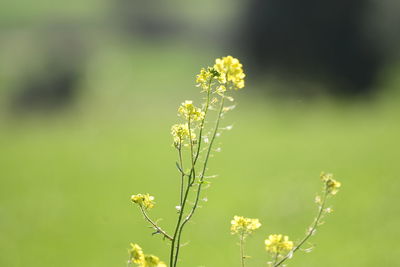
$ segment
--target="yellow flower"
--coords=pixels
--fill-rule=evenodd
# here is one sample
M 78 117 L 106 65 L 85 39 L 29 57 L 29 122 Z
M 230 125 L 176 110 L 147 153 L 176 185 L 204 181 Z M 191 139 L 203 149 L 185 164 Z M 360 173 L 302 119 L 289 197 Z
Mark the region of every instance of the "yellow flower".
M 129 250 L 130 258 L 129 260 L 132 264 L 132 262 L 136 264 L 140 267 L 166 267 L 168 266 L 157 257 L 153 255 L 146 255 L 144 254 L 142 249 L 139 245 L 131 243 L 131 249 Z
M 207 70 L 203 68 L 200 71 L 200 75 L 199 73 L 196 77 L 196 80 L 197 86 L 201 86 L 204 91 L 210 90 L 209 89 L 210 87 L 213 80 L 213 79 L 217 79 L 221 76 L 219 72 L 213 68 L 208 67 Z
M 322 172 L 320 176 L 322 181 L 325 183 L 326 188 L 327 192 L 333 195 L 335 195 L 338 191 L 342 184 L 334 179 L 333 178 L 333 174 L 327 173 Z
M 171 128 L 171 133 L 174 139 L 175 146 L 177 146 L 181 144 L 186 140 L 189 139 L 189 128 L 187 123 L 185 124 L 174 124 Z M 192 131 L 190 131 L 192 141 L 195 140 L 196 136 L 194 132 Z
M 258 219 L 256 219 L 246 218 L 242 216 L 234 216 L 233 220 L 231 222 L 231 233 L 234 234 L 238 233 L 241 234 L 250 234 L 261 226 L 261 224 Z
M 290 251 L 293 247 L 293 242 L 289 240 L 288 236 L 284 236 L 280 234 L 273 234 L 275 235 L 270 235 L 268 239 L 265 240 L 266 250 L 272 253 L 277 253 L 282 254 L 282 253 Z
M 129 251 L 130 257 L 130 261 L 134 263 L 139 265 L 143 265 L 145 261 L 145 256 L 142 249 L 139 245 L 131 243 L 131 247 Z
M 149 209 L 153 208 L 155 203 L 154 202 L 154 197 L 149 195 L 150 194 L 139 194 L 135 195 L 132 195 L 131 198 L 132 201 L 137 204 L 144 207 L 145 209 Z
M 161 261 L 160 260 L 157 256 L 151 255 L 145 255 L 145 258 L 143 267 L 167 267 L 165 263 Z
M 192 121 L 199 121 L 203 119 L 204 119 L 205 114 L 201 109 L 194 106 L 192 101 L 186 100 L 186 101 L 182 103 L 180 107 L 178 109 L 179 114 L 185 118 L 186 119 Z
M 238 59 L 232 57 L 232 56 L 229 56 L 225 57 L 216 59 L 215 66 L 214 64 L 214 69 L 218 71 L 221 75 L 220 82 L 224 84 L 228 82 L 230 82 L 234 85 L 234 89 L 240 89 L 244 87 L 244 81 L 245 75 L 243 71 L 243 66 L 239 61 Z
M 215 91 L 216 93 L 222 96 L 223 96 L 225 91 L 226 91 L 226 87 L 223 85 L 221 85 L 217 87 Z

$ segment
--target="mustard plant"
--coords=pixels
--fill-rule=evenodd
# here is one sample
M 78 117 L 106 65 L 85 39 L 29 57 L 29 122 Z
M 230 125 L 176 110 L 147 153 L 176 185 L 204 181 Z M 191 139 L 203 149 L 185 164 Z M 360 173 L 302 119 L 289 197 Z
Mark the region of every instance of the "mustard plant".
M 170 249 L 169 266 L 174 267 L 178 265 L 183 232 L 187 224 L 191 220 L 199 205 L 202 191 L 209 183 L 208 179 L 213 176 L 207 176 L 209 158 L 212 153 L 221 149 L 214 147 L 216 138 L 220 136 L 222 130 L 231 130 L 232 126 L 220 127 L 221 121 L 227 112 L 231 111 L 235 106 L 228 103 L 234 101 L 231 92 L 244 88 L 244 76 L 243 67 L 239 60 L 230 56 L 225 57 L 216 59 L 215 63 L 212 67 L 202 68 L 196 78 L 196 83 L 203 95 L 203 102 L 197 106 L 190 100 L 185 101 L 178 107 L 178 115 L 181 121 L 171 127 L 171 134 L 173 138 L 173 146 L 177 152 L 177 160 L 176 165 L 179 175 L 179 198 L 176 207 L 177 213 L 175 226 L 170 233 L 165 230 L 149 216 L 149 210 L 154 207 L 154 197 L 147 194 L 140 194 L 132 195 L 131 199 L 139 208 L 144 218 L 154 230 L 154 234 L 159 234 L 170 242 Z M 129 252 L 128 266 L 134 264 L 140 267 L 162 267 L 167 265 L 156 256 L 144 254 L 140 246 L 132 243 Z
M 203 102 L 197 106 L 190 100 L 184 101 L 177 109 L 180 122 L 171 126 L 172 143 L 177 155 L 176 165 L 179 177 L 177 181 L 179 195 L 176 206 L 175 225 L 170 232 L 166 230 L 150 217 L 149 212 L 155 206 L 154 197 L 147 193 L 141 193 L 131 196 L 131 201 L 137 205 L 144 218 L 154 231 L 153 235 L 160 235 L 169 242 L 169 267 L 176 267 L 180 261 L 180 255 L 182 244 L 182 236 L 185 228 L 197 210 L 202 192 L 209 184 L 209 179 L 215 176 L 207 175 L 209 159 L 213 152 L 221 150 L 215 147 L 216 138 L 220 136 L 222 130 L 231 130 L 231 126 L 221 127 L 221 121 L 227 113 L 236 106 L 228 103 L 233 101 L 232 92 L 245 87 L 243 67 L 239 60 L 230 56 L 217 59 L 212 67 L 202 68 L 196 78 L 196 83 L 203 95 Z M 271 234 L 265 241 L 265 248 L 271 258 L 267 265 L 275 267 L 283 265 L 288 260 L 293 257 L 294 253 L 303 247 L 323 222 L 324 217 L 333 211 L 325 206 L 329 198 L 337 193 L 341 184 L 333 178 L 332 174 L 321 173 L 321 178 L 323 185 L 322 193 L 316 197 L 315 201 L 318 206 L 318 212 L 303 238 L 297 242 L 291 241 L 288 236 L 280 234 Z M 245 253 L 245 240 L 262 226 L 259 219 L 247 218 L 240 216 L 235 216 L 231 222 L 231 233 L 238 236 L 240 249 L 240 265 L 244 267 L 247 257 Z M 140 267 L 167 267 L 166 263 L 154 255 L 144 253 L 143 249 L 137 244 L 132 243 L 129 252 L 128 267 L 134 265 Z
M 331 207 L 326 207 L 327 201 L 328 199 L 336 194 L 341 186 L 341 183 L 335 180 L 332 174 L 322 172 L 320 176 L 323 185 L 322 192 L 316 196 L 315 201 L 317 205 L 318 211 L 311 225 L 307 229 L 304 237 L 297 242 L 290 241 L 288 235 L 276 234 L 271 234 L 265 241 L 265 250 L 269 253 L 271 260 L 267 262 L 268 266 L 276 267 L 281 266 L 288 260 L 292 258 L 295 252 L 301 249 L 316 232 L 318 227 L 324 223 L 325 216 L 333 211 Z M 234 216 L 234 218 L 231 222 L 231 230 L 232 234 L 238 234 L 240 241 L 239 245 L 240 247 L 241 267 L 245 267 L 245 259 L 250 257 L 245 255 L 244 254 L 244 238 L 255 230 L 259 228 L 261 224 L 258 219 L 249 219 L 238 216 Z M 305 249 L 306 252 L 311 252 L 312 247 Z

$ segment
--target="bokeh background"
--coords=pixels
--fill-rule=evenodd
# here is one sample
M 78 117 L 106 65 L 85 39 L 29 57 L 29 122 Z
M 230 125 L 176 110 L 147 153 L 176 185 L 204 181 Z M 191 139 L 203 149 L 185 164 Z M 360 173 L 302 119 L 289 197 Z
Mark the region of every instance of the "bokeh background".
M 170 232 L 175 221 L 179 179 L 175 166 L 175 152 L 171 145 L 170 125 L 176 122 L 176 107 L 185 99 L 201 99 L 193 80 L 201 67 L 212 65 L 215 58 L 230 54 L 242 60 L 247 76 L 246 88 L 236 94 L 238 106 L 224 121 L 224 125 L 233 125 L 234 129 L 221 135 L 222 152 L 214 155 L 210 168 L 211 174 L 220 174 L 204 194 L 208 201 L 202 204 L 185 234 L 181 266 L 239 266 L 238 242 L 229 232 L 231 218 L 235 215 L 259 218 L 264 226 L 247 242 L 248 266 L 265 266 L 268 258 L 262 241 L 271 233 L 285 233 L 295 240 L 300 239 L 315 215 L 314 196 L 320 189 L 319 172 L 333 172 L 344 186 L 332 203 L 335 211 L 311 242 L 317 245 L 312 253 L 301 253 L 289 262 L 289 266 L 399 266 L 400 245 L 399 172 L 400 101 L 399 21 L 400 4 L 396 1 L 352 0 L 345 1 L 279 0 L 162 1 L 116 0 L 59 1 L 39 0 L 16 1 L 4 0 L 0 4 L 0 267 L 35 266 L 125 266 L 129 242 L 139 243 L 147 251 L 168 260 L 168 244 L 152 234 L 136 208 L 129 200 L 132 193 L 148 192 L 156 196 L 157 206 L 152 212 L 152 217 L 164 219 L 160 222 Z

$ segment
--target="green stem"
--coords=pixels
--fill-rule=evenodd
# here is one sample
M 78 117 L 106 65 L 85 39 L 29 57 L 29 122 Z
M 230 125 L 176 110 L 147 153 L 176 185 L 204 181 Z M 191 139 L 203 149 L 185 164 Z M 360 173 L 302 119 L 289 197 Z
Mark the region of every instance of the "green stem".
M 178 151 L 180 166 L 181 178 L 180 195 L 180 206 L 182 206 L 183 196 L 184 178 L 185 175 L 183 169 L 184 171 L 183 163 L 181 147 L 182 143 L 180 139 L 180 141 Z
M 210 80 L 207 92 L 207 97 L 206 104 L 204 112 L 205 114 L 203 119 L 201 122 L 199 136 L 199 141 L 197 150 L 196 155 L 192 163 L 192 167 L 190 172 L 188 176 L 188 184 L 182 199 L 181 202 L 181 207 L 179 214 L 172 241 L 171 245 L 170 258 L 170 267 L 176 266 L 178 258 L 180 243 L 179 237 L 177 247 L 175 244 L 177 240 L 177 235 L 180 227 L 189 192 L 190 188 L 194 182 L 195 178 L 195 172 L 194 168 L 199 156 L 202 139 L 202 134 L 205 123 L 206 116 L 209 108 L 210 98 L 211 86 L 211 82 Z M 175 245 L 176 247 L 176 257 L 174 257 L 175 253 Z M 190 154 L 193 155 L 193 153 Z M 190 136 L 191 139 L 191 135 Z
M 313 235 L 319 224 L 325 207 L 326 201 L 328 194 L 329 194 L 327 189 L 325 189 L 324 195 L 321 204 L 319 208 L 318 214 L 309 230 L 306 235 L 300 242 L 297 246 L 296 246 L 284 257 L 277 263 L 272 266 L 275 267 L 279 266 L 284 263 L 287 259 L 291 258 L 294 253 L 299 249 L 300 249 L 303 244 Z
M 195 170 L 195 166 L 199 157 L 201 148 L 202 140 L 202 135 L 205 123 L 206 116 L 209 109 L 210 102 L 211 84 L 212 82 L 211 79 L 208 85 L 207 96 L 206 104 L 204 108 L 204 117 L 202 121 L 201 120 L 198 142 L 197 150 L 195 155 L 193 159 L 193 143 L 191 139 L 191 131 L 189 127 L 189 134 L 191 146 L 191 151 L 192 167 L 190 172 L 188 176 L 188 184 L 183 197 L 181 201 L 181 207 L 178 218 L 171 245 L 170 258 L 170 267 L 175 267 L 177 264 L 179 254 L 180 246 L 180 239 L 182 230 L 181 229 L 182 225 L 181 224 L 188 197 L 191 186 L 193 185 L 196 179 Z
M 169 235 L 160 227 L 152 220 L 151 219 L 147 214 L 141 205 L 139 206 L 141 210 L 141 211 L 145 218 L 157 231 L 158 232 L 160 233 L 165 237 L 170 240 L 172 240 L 172 237 Z
M 175 248 L 175 244 L 177 240 L 177 236 L 178 232 L 182 219 L 184 210 L 187 202 L 186 202 L 188 195 L 190 187 L 189 185 L 188 185 L 185 191 L 181 208 L 178 218 L 174 233 L 172 240 L 171 246 L 170 257 L 170 267 L 176 266 L 175 257 L 174 259 L 175 252 L 174 254 Z M 189 183 L 191 177 L 189 176 L 188 183 Z M 177 250 L 179 249 L 177 246 Z
M 199 140 L 196 153 L 194 160 L 193 167 L 191 170 L 191 172 L 195 172 L 194 167 L 196 164 L 200 154 L 200 152 L 202 141 L 202 135 L 205 123 L 205 121 L 209 108 L 210 101 L 211 85 L 211 80 L 209 83 L 208 91 L 207 89 L 207 94 L 206 105 L 204 109 L 204 117 L 202 121 L 201 120 L 199 135 L 198 141 Z M 194 178 L 192 182 L 191 183 L 191 187 L 195 181 L 195 175 L 193 175 Z
M 181 240 L 181 235 L 184 227 L 189 220 L 190 220 L 194 213 L 198 205 L 199 200 L 202 187 L 204 181 L 204 177 L 212 147 L 218 131 L 219 127 L 220 119 L 222 114 L 224 103 L 224 97 L 222 97 L 221 102 L 221 103 L 215 127 L 210 144 L 208 148 L 205 160 L 202 171 L 200 175 L 200 179 L 197 191 L 196 196 L 195 202 L 190 212 L 184 220 L 179 228 L 177 241 L 177 245 L 175 257 L 175 264 L 178 258 L 180 242 Z
M 276 263 L 277 263 L 279 255 L 279 252 L 276 252 L 273 265 L 274 267 Z
M 190 183 L 190 184 L 194 184 L 193 183 L 196 178 L 195 171 L 195 165 L 193 149 L 193 143 L 192 136 L 191 123 L 190 118 L 189 116 L 188 123 L 189 136 L 190 146 L 190 151 L 191 165 L 191 174 L 193 181 L 192 180 L 191 182 L 189 178 Z
M 245 267 L 245 263 L 244 248 L 244 236 L 243 231 L 240 237 L 240 248 L 241 262 L 241 266 L 244 267 Z

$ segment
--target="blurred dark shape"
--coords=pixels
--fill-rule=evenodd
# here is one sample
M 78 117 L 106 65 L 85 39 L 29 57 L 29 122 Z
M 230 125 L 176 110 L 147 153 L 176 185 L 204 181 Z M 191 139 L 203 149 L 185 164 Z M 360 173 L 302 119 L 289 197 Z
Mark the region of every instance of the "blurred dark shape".
M 114 2 L 114 12 L 113 16 L 117 22 L 117 26 L 125 32 L 132 36 L 138 35 L 142 38 L 147 39 L 164 39 L 169 38 L 180 31 L 183 24 L 178 22 L 178 18 L 175 16 L 170 4 L 168 2 L 157 0 L 148 1 L 134 0 L 118 0 Z
M 47 108 L 56 108 L 64 106 L 72 101 L 76 93 L 76 87 L 79 79 L 79 75 L 75 69 L 64 69 L 55 63 L 49 63 L 48 72 L 46 75 L 38 74 L 40 75 L 33 75 L 25 80 L 23 85 L 21 85 L 21 89 L 15 98 L 14 106 L 20 110 L 27 110 Z
M 322 1 L 314 0 L 250 0 L 248 12 L 246 16 L 246 22 L 241 39 L 246 41 L 244 45 L 246 56 L 255 67 L 255 71 L 260 70 L 260 74 L 270 71 L 280 74 L 287 79 L 303 79 L 319 82 L 334 95 L 344 96 L 369 95 L 374 88 L 374 82 L 377 74 L 383 62 L 383 57 L 376 42 L 368 37 L 371 33 L 365 23 L 371 4 L 368 0 L 349 0 L 345 1 L 329 0 Z M 302 88 L 294 88 L 298 91 Z
M 77 95 L 82 73 L 82 67 L 85 57 L 85 52 L 80 35 L 72 29 L 58 25 L 56 28 L 52 28 L 38 34 L 34 42 L 38 42 L 40 48 L 37 52 L 39 55 L 40 63 L 30 67 L 27 73 L 22 73 L 18 87 L 14 96 L 13 109 L 20 112 L 24 111 L 28 112 L 33 110 L 54 109 L 62 108 L 71 104 Z

